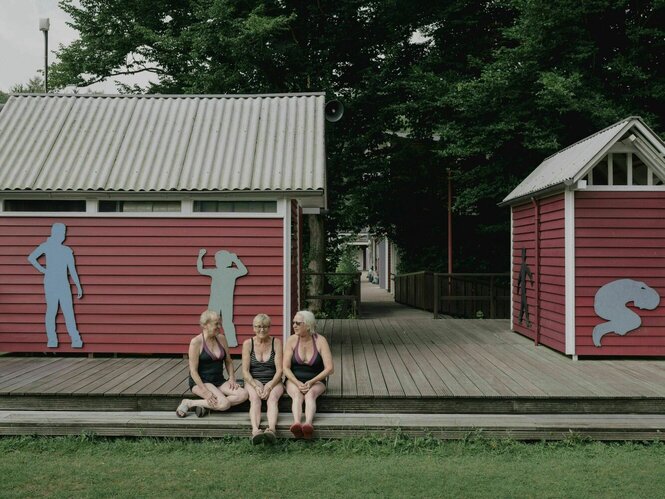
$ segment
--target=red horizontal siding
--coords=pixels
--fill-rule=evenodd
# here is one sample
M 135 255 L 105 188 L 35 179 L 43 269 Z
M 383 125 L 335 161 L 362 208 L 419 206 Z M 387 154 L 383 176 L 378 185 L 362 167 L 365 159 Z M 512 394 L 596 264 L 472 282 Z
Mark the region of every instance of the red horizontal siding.
M 564 253 L 564 200 L 562 194 L 539 200 L 539 239 L 540 263 L 536 262 L 535 208 L 531 202 L 513 208 L 513 304 L 514 330 L 530 338 L 535 338 L 536 322 L 540 313 L 540 342 L 562 352 L 565 348 L 565 303 L 564 272 L 565 268 Z M 526 323 L 518 324 L 521 297 L 517 290 L 517 282 L 520 270 L 522 248 L 527 248 L 527 262 L 534 276 L 534 281 L 538 279 L 540 290 L 540 310 L 536 310 L 537 299 L 534 285 L 527 284 L 527 298 L 532 326 L 527 328 Z
M 199 332 L 198 317 L 208 306 L 211 279 L 198 273 L 196 265 L 199 248 L 205 248 L 204 267 L 214 268 L 214 254 L 221 249 L 236 253 L 248 269 L 248 274 L 235 282 L 234 321 L 239 343 L 252 335 L 252 319 L 259 312 L 271 314 L 275 335 L 281 336 L 283 318 L 283 219 L 143 218 L 64 218 L 0 217 L 0 351 L 29 352 L 47 351 L 44 323 L 45 303 L 43 291 L 43 276 L 27 262 L 28 253 L 48 238 L 52 223 L 61 222 L 67 224 L 67 239 L 63 242 L 73 250 L 84 295 L 79 301 L 73 294 L 77 324 L 84 343 L 83 352 L 158 353 L 186 353 L 190 338 Z M 60 344 L 58 351 L 72 351 L 61 311 L 56 322 Z
M 576 192 L 576 351 L 577 355 L 662 356 L 665 352 L 665 194 L 657 192 L 588 192 Z M 622 336 L 610 333 L 602 337 L 602 347 L 593 346 L 592 333 L 595 326 L 607 321 L 594 313 L 594 301 L 596 292 L 605 284 L 621 278 L 628 278 L 643 281 L 661 295 L 661 304 L 653 311 L 633 309 L 632 304 L 627 305 L 642 317 L 642 326 Z

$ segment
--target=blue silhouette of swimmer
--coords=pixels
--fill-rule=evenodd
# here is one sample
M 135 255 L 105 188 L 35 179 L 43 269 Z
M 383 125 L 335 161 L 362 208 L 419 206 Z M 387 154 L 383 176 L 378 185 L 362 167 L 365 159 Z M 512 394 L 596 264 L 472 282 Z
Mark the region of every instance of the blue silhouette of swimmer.
M 643 310 L 655 310 L 660 303 L 660 296 L 658 292 L 643 282 L 630 279 L 620 279 L 608 283 L 601 287 L 597 292 L 594 299 L 594 309 L 597 315 L 608 321 L 595 326 L 592 333 L 593 344 L 597 347 L 601 347 L 601 340 L 604 335 L 611 333 L 623 336 L 641 326 L 642 320 L 640 316 L 625 305 L 632 302 L 635 308 Z
M 216 312 L 220 315 L 225 336 L 230 347 L 238 346 L 233 319 L 233 302 L 236 280 L 249 272 L 236 254 L 223 250 L 218 251 L 215 255 L 216 269 L 203 269 L 203 257 L 206 253 L 206 249 L 200 249 L 197 261 L 197 269 L 200 274 L 211 277 L 211 288 L 208 309 Z
M 58 341 L 56 329 L 56 318 L 59 306 L 61 308 L 65 319 L 67 330 L 71 339 L 71 348 L 81 348 L 83 343 L 77 329 L 73 307 L 71 287 L 69 280 L 69 274 L 78 289 L 77 298 L 81 298 L 83 294 L 76 269 L 73 252 L 68 246 L 62 244 L 66 237 L 66 225 L 61 223 L 53 223 L 51 230 L 51 236 L 43 243 L 38 246 L 28 257 L 28 261 L 40 272 L 44 275 L 44 285 L 46 304 L 45 324 L 48 342 L 46 347 L 53 348 L 58 347 Z M 46 266 L 41 265 L 38 260 L 44 254 L 46 261 Z

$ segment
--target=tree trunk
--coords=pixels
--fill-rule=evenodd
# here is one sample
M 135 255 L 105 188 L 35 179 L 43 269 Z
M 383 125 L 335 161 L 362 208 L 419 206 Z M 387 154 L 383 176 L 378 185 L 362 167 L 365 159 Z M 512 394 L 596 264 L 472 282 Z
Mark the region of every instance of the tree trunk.
M 325 271 L 325 236 L 323 218 L 321 215 L 307 215 L 309 232 L 309 259 L 308 270 L 311 272 L 317 272 L 321 273 Z M 310 296 L 323 294 L 324 288 L 324 276 L 310 276 L 307 293 Z M 308 300 L 308 309 L 314 313 L 320 312 L 322 306 L 322 300 Z

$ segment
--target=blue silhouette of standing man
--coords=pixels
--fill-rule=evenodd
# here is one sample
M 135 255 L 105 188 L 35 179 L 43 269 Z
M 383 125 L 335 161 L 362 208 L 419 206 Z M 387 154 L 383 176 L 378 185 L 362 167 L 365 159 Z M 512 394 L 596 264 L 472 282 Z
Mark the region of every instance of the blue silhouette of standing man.
M 84 346 L 77 328 L 74 314 L 71 287 L 69 280 L 70 274 L 78 290 L 77 298 L 81 298 L 83 294 L 76 269 L 73 252 L 68 246 L 62 244 L 66 236 L 66 226 L 62 223 L 53 223 L 51 230 L 51 236 L 43 243 L 38 246 L 28 257 L 28 261 L 40 272 L 44 275 L 44 285 L 46 304 L 45 324 L 48 342 L 46 347 L 53 348 L 58 347 L 58 341 L 56 329 L 56 318 L 59 306 L 61 308 L 65 319 L 67 330 L 71 338 L 71 348 L 80 348 Z M 46 266 L 42 266 L 38 260 L 43 254 L 46 259 Z

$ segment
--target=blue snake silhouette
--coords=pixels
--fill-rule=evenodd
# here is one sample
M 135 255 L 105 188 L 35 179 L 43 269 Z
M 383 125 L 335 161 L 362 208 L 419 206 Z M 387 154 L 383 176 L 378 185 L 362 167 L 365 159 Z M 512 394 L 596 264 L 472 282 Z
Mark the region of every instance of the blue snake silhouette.
M 596 293 L 594 303 L 594 309 L 597 315 L 609 322 L 599 324 L 595 327 L 592 334 L 594 345 L 600 348 L 602 336 L 612 332 L 622 336 L 638 328 L 642 323 L 641 318 L 638 314 L 626 307 L 626 303 L 633 302 L 635 307 L 640 309 L 653 310 L 660 304 L 660 297 L 658 293 L 643 282 L 627 279 L 619 279 L 604 285 Z

